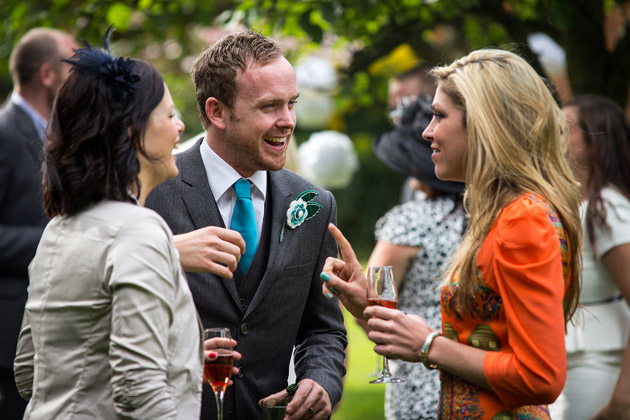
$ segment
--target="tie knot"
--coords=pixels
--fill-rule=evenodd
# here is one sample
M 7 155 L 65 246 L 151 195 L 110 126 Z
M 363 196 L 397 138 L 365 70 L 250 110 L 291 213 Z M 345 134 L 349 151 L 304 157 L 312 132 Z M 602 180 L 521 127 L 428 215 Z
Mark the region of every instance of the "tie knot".
M 233 187 L 236 194 L 237 198 L 246 198 L 251 199 L 250 181 L 245 179 L 241 178 L 234 183 Z

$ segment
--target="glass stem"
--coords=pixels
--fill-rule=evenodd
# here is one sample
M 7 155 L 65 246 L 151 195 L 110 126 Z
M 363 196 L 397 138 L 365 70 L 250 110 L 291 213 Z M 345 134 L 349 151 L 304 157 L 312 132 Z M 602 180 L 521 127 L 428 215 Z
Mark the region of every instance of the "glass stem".
M 389 367 L 388 358 L 384 356 L 381 358 L 383 359 L 382 376 L 384 377 L 391 376 L 391 371 L 390 373 Z
M 216 391 L 215 392 L 215 397 L 217 408 L 217 420 L 223 420 L 223 397 L 224 393 L 222 390 L 218 390 Z

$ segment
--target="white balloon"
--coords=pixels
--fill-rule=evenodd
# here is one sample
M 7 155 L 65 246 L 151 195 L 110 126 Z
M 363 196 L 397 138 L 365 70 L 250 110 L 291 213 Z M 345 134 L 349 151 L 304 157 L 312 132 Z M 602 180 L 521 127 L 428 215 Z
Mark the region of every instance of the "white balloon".
M 340 189 L 349 185 L 354 174 L 358 170 L 359 164 L 358 157 L 351 139 L 346 135 L 336 131 L 328 130 L 314 133 L 307 140 L 299 146 L 298 152 L 300 172 L 303 177 L 313 183 L 325 189 Z

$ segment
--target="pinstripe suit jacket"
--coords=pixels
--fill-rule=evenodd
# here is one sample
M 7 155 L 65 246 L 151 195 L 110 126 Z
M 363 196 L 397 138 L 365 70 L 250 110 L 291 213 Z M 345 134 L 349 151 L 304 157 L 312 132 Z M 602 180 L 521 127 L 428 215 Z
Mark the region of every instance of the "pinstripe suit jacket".
M 333 406 L 340 400 L 342 392 L 342 378 L 345 374 L 344 360 L 347 341 L 342 315 L 336 299 L 328 300 L 322 296 L 319 275 L 326 258 L 337 254 L 336 244 L 327 230 L 327 224 L 336 222 L 336 202 L 330 192 L 319 189 L 288 170 L 268 173 L 268 194 L 271 198 L 271 214 L 264 217 L 271 223 L 270 229 L 268 262 L 263 263 L 257 290 L 246 307 L 241 307 L 241 298 L 233 280 L 227 280 L 208 273 L 186 273 L 204 327 L 228 326 L 243 356 L 239 364 L 241 372 L 225 395 L 224 410 L 226 419 L 260 419 L 259 400 L 286 387 L 292 348 L 296 347 L 295 368 L 298 381 L 307 378 L 313 379 L 327 390 Z M 210 188 L 200 152 L 199 143 L 178 156 L 179 175 L 156 188 L 149 196 L 146 205 L 158 211 L 165 219 L 175 234 L 185 233 L 211 225 L 224 227 L 223 222 Z M 305 190 L 317 190 L 320 194 L 314 199 L 324 207 L 318 214 L 295 229 L 286 226 L 286 212 L 292 200 Z M 214 398 L 208 386 L 204 391 L 202 418 L 216 418 Z M 285 224 L 283 242 L 279 237 Z

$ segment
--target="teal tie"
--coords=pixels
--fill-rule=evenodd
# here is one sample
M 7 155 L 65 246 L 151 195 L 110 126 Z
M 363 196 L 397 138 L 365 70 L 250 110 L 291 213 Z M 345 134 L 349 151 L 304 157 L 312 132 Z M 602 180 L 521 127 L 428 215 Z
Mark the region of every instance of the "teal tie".
M 234 183 L 233 187 L 237 197 L 236 203 L 233 211 L 230 229 L 238 231 L 242 236 L 246 243 L 246 252 L 241 256 L 240 265 L 244 275 L 246 274 L 253 260 L 257 246 L 257 227 L 253 204 L 251 196 L 250 181 L 244 179 L 240 179 Z

